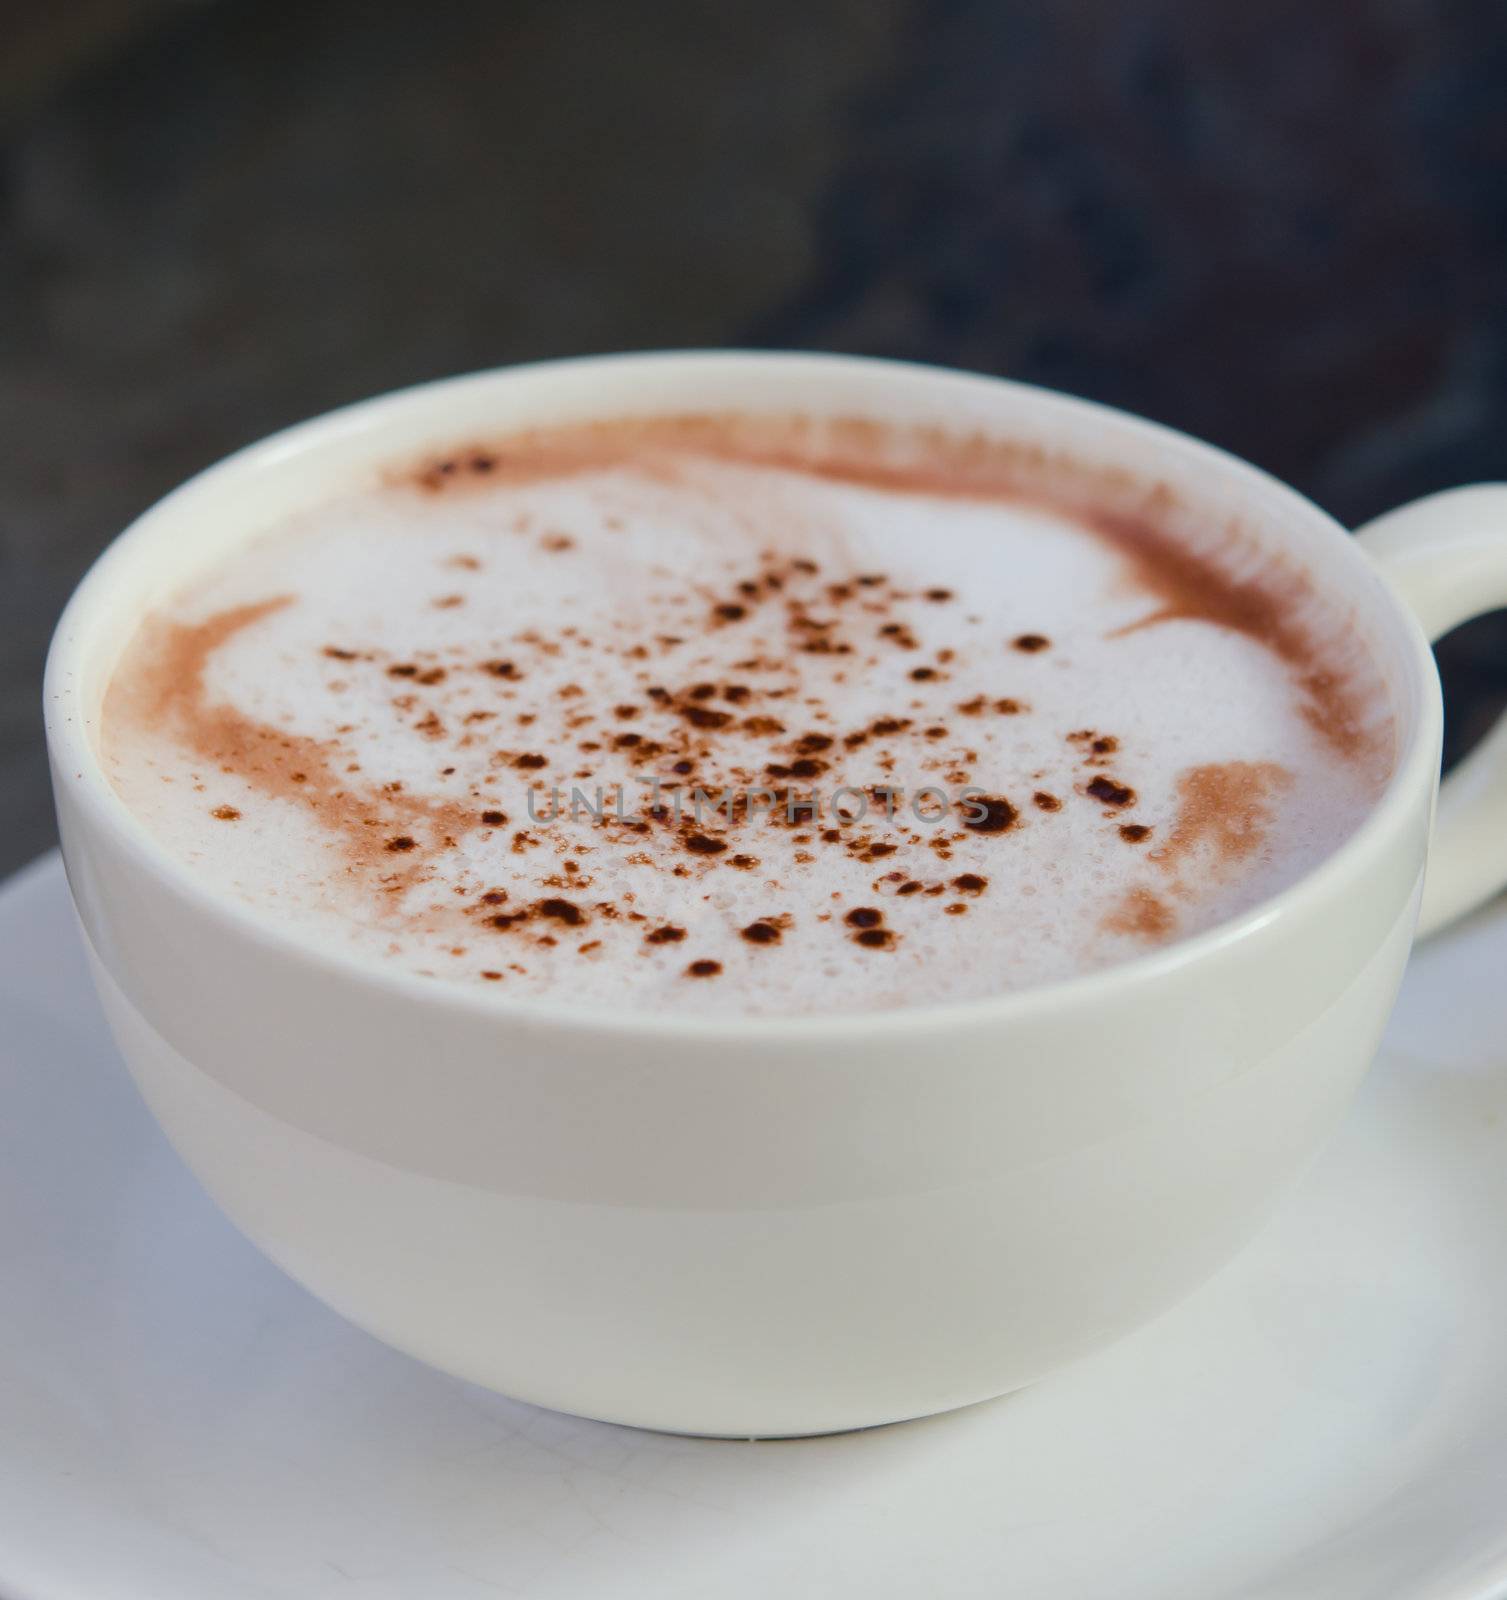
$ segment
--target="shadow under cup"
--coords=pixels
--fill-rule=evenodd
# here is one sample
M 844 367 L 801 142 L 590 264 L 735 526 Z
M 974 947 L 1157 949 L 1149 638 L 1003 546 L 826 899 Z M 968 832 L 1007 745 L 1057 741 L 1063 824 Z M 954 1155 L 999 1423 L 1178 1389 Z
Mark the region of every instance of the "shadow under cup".
M 175 1146 L 233 1221 L 292 1276 L 362 1327 L 438 1367 L 525 1400 L 608 1420 L 709 1435 L 788 1435 L 857 1427 L 943 1410 L 1016 1388 L 1137 1326 L 1186 1294 L 1236 1250 L 1331 1128 L 1374 1053 L 1411 945 L 1437 776 L 1441 715 L 1431 661 L 1419 629 L 1340 528 L 1298 495 L 1220 452 L 1122 414 L 1000 381 L 851 358 L 708 354 L 610 358 L 516 369 L 409 390 L 305 424 L 227 460 L 169 496 L 116 541 L 81 586 L 59 626 L 47 675 L 49 738 L 66 863 L 103 1004 L 128 1065 Z M 1201 505 L 1252 520 L 1356 615 L 1391 690 L 1399 733 L 1397 768 L 1374 809 L 1351 838 L 1296 885 L 1231 922 L 1108 970 L 994 999 L 854 1015 L 739 1018 L 612 1012 L 438 984 L 305 943 L 260 911 L 209 891 L 125 810 L 100 768 L 95 740 L 108 676 L 141 616 L 249 535 L 317 502 L 352 473 L 474 435 L 605 416 L 732 407 L 926 422 L 1027 440 L 1196 493 Z

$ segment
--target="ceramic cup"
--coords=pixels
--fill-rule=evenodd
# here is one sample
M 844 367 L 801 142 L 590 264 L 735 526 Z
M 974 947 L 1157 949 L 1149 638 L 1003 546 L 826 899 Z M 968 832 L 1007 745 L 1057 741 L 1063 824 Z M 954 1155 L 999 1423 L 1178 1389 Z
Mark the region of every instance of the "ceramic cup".
M 1426 636 L 1507 601 L 1507 485 L 1459 490 L 1409 506 L 1352 537 L 1296 492 L 1210 446 L 1112 410 L 1007 382 L 879 361 L 790 355 L 698 353 L 618 357 L 523 367 L 415 388 L 303 424 L 234 456 L 172 493 L 117 539 L 82 583 L 59 625 L 48 666 L 45 704 L 64 854 L 101 998 L 125 1059 L 172 1142 L 231 1219 L 295 1280 L 377 1337 L 449 1372 L 544 1406 L 659 1429 L 722 1435 L 785 1435 L 854 1428 L 951 1408 L 1016 1388 L 1134 1328 L 1186 1295 L 1236 1251 L 1334 1124 L 1376 1049 L 1421 915 L 1427 931 L 1507 882 L 1507 734 L 1500 728 L 1445 785 L 1430 850 L 1440 754 L 1441 696 Z M 242 539 L 385 461 L 486 432 L 607 415 L 727 407 L 873 416 L 983 429 L 1154 478 L 1214 513 L 1242 516 L 1348 600 L 1392 687 L 1401 737 L 1395 774 L 1358 832 L 1297 884 L 1228 923 L 1107 970 L 1003 997 L 866 1014 L 741 1019 L 600 1010 L 568 1000 L 518 1002 L 323 951 L 256 910 L 208 890 L 131 817 L 100 769 L 100 702 L 114 663 L 141 615 Z

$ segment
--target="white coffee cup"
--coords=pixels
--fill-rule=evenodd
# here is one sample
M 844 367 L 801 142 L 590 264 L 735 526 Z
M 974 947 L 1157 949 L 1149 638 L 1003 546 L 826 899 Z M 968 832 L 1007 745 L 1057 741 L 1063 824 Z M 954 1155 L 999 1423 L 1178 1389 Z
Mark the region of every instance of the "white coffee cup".
M 1295 492 L 1222 452 L 1126 414 L 1003 381 L 855 358 L 706 353 L 616 357 L 524 367 L 425 386 L 334 413 L 243 451 L 169 495 L 114 542 L 80 586 L 56 631 L 45 682 L 48 731 L 65 858 L 104 1009 L 143 1093 L 181 1154 L 234 1222 L 299 1282 L 376 1336 L 445 1370 L 536 1403 L 619 1422 L 705 1434 L 784 1435 L 853 1428 L 947 1409 L 1019 1387 L 1153 1317 L 1198 1285 L 1237 1249 L 1334 1124 L 1378 1046 L 1422 908 L 1426 932 L 1507 883 L 1507 730 L 1500 728 L 1445 786 L 1430 852 L 1442 715 L 1429 635 L 1507 601 L 1507 485 L 1464 489 L 1416 503 L 1352 537 Z M 569 1001 L 514 1001 L 322 951 L 257 910 L 209 890 L 123 807 L 98 759 L 99 707 L 112 668 L 140 616 L 253 531 L 323 497 L 355 469 L 476 435 L 594 416 L 714 408 L 858 414 L 981 428 L 1157 478 L 1261 525 L 1264 536 L 1349 597 L 1393 687 L 1401 735 L 1395 776 L 1357 833 L 1296 885 L 1228 923 L 1105 971 L 993 999 L 855 1015 L 745 1019 L 598 1010 Z

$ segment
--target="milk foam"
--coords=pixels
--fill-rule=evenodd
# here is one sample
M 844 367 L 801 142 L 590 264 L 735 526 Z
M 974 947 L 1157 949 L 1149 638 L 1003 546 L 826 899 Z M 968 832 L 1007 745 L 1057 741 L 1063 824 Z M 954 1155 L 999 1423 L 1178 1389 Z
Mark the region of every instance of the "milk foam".
M 319 945 L 508 995 L 656 1009 L 780 1013 L 867 1009 L 994 994 L 1095 969 L 1216 924 L 1290 884 L 1339 845 L 1373 803 L 1392 750 L 1384 696 L 1340 613 L 1302 585 L 1262 590 L 1251 577 L 1275 571 L 1250 542 L 1196 557 L 1202 600 L 1154 490 L 1138 491 L 1139 523 L 1083 510 L 1069 493 L 951 491 L 946 474 L 907 478 L 739 449 L 732 436 L 613 450 L 471 452 L 347 494 L 261 536 L 146 621 L 111 682 L 101 736 L 108 773 L 132 813 L 207 884 L 264 909 Z M 861 823 L 833 815 L 831 795 L 886 786 Z M 923 785 L 949 797 L 943 821 L 917 821 L 910 796 Z M 734 793 L 733 818 L 693 804 L 695 786 Z M 788 820 L 788 794 L 819 797 L 822 818 Z M 738 795 L 769 789 L 773 818 L 747 816 Z

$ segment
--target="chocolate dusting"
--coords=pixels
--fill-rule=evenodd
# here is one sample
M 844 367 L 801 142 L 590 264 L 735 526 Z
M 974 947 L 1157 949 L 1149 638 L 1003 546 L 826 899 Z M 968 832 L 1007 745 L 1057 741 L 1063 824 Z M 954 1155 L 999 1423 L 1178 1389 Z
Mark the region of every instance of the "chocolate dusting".
M 677 462 L 694 457 L 776 469 L 894 493 L 1025 503 L 1067 513 L 1113 544 L 1127 559 L 1157 607 L 1132 627 L 1142 628 L 1176 618 L 1206 620 L 1249 635 L 1272 648 L 1301 675 L 1319 732 L 1357 755 L 1370 741 L 1353 686 L 1323 672 L 1324 646 L 1293 619 L 1293 603 L 1307 587 L 1300 575 L 1266 573 L 1259 581 L 1232 577 L 1215 557 L 1193 549 L 1169 529 L 1181 504 L 1167 485 L 1137 483 L 1128 475 L 1015 440 L 930 426 L 899 427 L 865 418 L 705 413 L 610 419 L 559 429 L 534 430 L 460 448 L 397 470 L 391 480 L 427 492 L 462 492 L 466 487 L 541 482 L 633 463 L 673 476 Z M 1044 648 L 1051 642 L 1030 632 L 1017 637 L 1024 650 Z
M 688 682 L 695 670 L 674 665 L 681 637 L 645 635 L 634 658 L 655 661 L 621 703 L 572 710 L 567 739 L 520 731 L 536 719 L 514 689 L 573 628 L 489 640 L 486 650 L 519 652 L 443 668 L 413 646 L 397 661 L 346 635 L 319 650 L 341 678 L 383 673 L 409 728 L 431 738 L 471 742 L 469 728 L 502 717 L 487 739 L 494 768 L 587 780 L 595 753 L 610 747 L 637 772 L 710 784 L 728 781 L 718 762 L 731 738 L 770 740 L 737 781 L 840 780 L 842 752 L 863 749 L 885 775 L 920 740 L 932 740 L 924 769 L 960 788 L 973 780 L 970 724 L 933 721 L 952 702 L 902 689 L 890 714 L 844 728 L 833 705 L 802 697 L 798 653 L 840 656 L 852 649 L 919 652 L 893 665 L 913 685 L 945 683 L 954 652 L 934 648 L 921 621 L 877 623 L 894 602 L 952 603 L 952 590 L 891 588 L 887 576 L 818 569 L 785 549 L 696 592 L 704 625 L 748 635 L 747 658 L 711 670 L 740 682 Z M 1327 644 L 1302 628 L 1303 581 L 1275 566 L 1247 581 L 1176 538 L 1174 499 L 1013 443 L 856 421 L 706 416 L 608 422 L 476 443 L 421 464 L 396 480 L 423 494 L 464 492 L 466 485 L 543 481 L 628 461 L 671 482 L 700 456 L 894 492 L 1016 502 L 1066 513 L 1116 550 L 1153 608 L 1121 633 L 1192 618 L 1236 631 L 1269 648 L 1286 666 L 1313 728 L 1348 760 L 1371 761 L 1385 740 Z M 435 857 L 476 832 L 508 823 L 484 779 L 455 802 L 363 778 L 340 738 L 310 739 L 208 699 L 204 669 L 215 651 L 295 600 L 287 595 L 228 609 L 194 626 L 152 621 L 131 693 L 188 751 L 266 795 L 308 810 L 383 894 L 430 880 Z M 1222 862 L 1245 859 L 1267 838 L 1287 773 L 1269 763 L 1229 763 L 1184 773 L 1175 820 L 1157 819 L 1156 847 L 1144 854 L 1173 879 L 1183 858 L 1207 848 Z M 966 836 L 1060 827 L 995 794 L 966 802 L 930 839 L 798 821 L 796 865 L 824 847 L 869 862 L 916 845 L 944 862 Z M 709 831 L 661 809 L 625 827 L 656 836 L 635 860 L 693 879 L 761 866 L 738 833 L 749 818 L 730 812 Z M 960 717 L 1029 716 L 1030 703 L 997 693 L 1064 664 L 1020 660 L 1054 648 L 1047 635 L 1010 629 L 989 635 L 1002 679 L 955 705 Z M 491 917 L 493 927 L 565 930 L 629 915 L 632 893 L 621 903 L 551 897 Z M 1122 813 L 1137 801 L 1135 790 L 1105 770 L 1067 776 L 1046 762 L 1024 782 L 1046 782 Z M 1135 889 L 1103 925 L 1144 938 L 1166 937 L 1178 919 L 1154 892 Z M 928 883 L 913 851 L 892 892 L 914 913 L 945 892 L 945 880 Z M 847 914 L 848 935 L 867 948 L 892 948 L 897 938 L 876 908 Z M 1082 730 L 1075 761 L 1106 768 L 1119 749 L 1115 736 Z M 648 944 L 680 942 L 686 931 L 633 911 L 635 937 Z M 779 923 L 764 917 L 741 928 L 728 927 L 750 945 L 779 943 Z M 451 716 L 456 686 L 488 696 L 492 704 Z M 771 646 L 743 623 L 778 616 L 784 643 Z M 552 847 L 546 834 L 515 832 L 510 846 L 517 855 Z M 976 899 L 988 880 L 966 873 L 950 880 L 955 893 Z M 575 863 L 538 882 L 578 894 Z M 1020 806 L 1057 813 L 1065 802 L 1040 788 Z M 1151 827 L 1114 817 L 1121 839 L 1140 845 Z M 969 910 L 959 899 L 935 909 L 954 917 Z M 551 549 L 567 551 L 570 540 L 545 531 Z M 223 805 L 210 814 L 233 821 L 237 809 Z M 552 692 L 581 698 L 576 684 Z M 1106 499 L 1133 509 L 1105 511 Z
M 1134 803 L 1136 799 L 1135 790 L 1105 775 L 1101 774 L 1091 780 L 1086 786 L 1086 792 L 1092 797 L 1111 807 L 1121 808 Z
M 1018 820 L 1018 810 L 1009 800 L 1001 796 L 976 796 L 964 803 L 965 807 L 964 826 L 974 833 L 985 834 L 996 834 L 1008 831 Z
M 1068 515 L 1117 549 L 1154 605 L 1124 633 L 1175 620 L 1198 620 L 1234 630 L 1273 651 L 1290 670 L 1312 728 L 1343 756 L 1377 769 L 1390 757 L 1390 731 L 1368 716 L 1363 688 L 1333 666 L 1327 640 L 1316 638 L 1299 616 L 1311 584 L 1303 574 L 1267 563 L 1259 579 L 1234 576 L 1216 554 L 1197 550 L 1171 526 L 1186 509 L 1168 485 L 1137 483 L 1131 475 L 1013 440 L 931 426 L 900 427 L 863 418 L 708 413 L 602 420 L 565 429 L 535 430 L 429 457 L 396 472 L 392 481 L 430 493 L 463 491 L 468 484 L 540 482 L 631 463 L 673 475 L 677 462 L 694 457 L 776 469 L 892 493 L 1020 503 Z M 1051 641 L 1027 632 L 1012 642 L 1024 652 L 1046 649 Z

